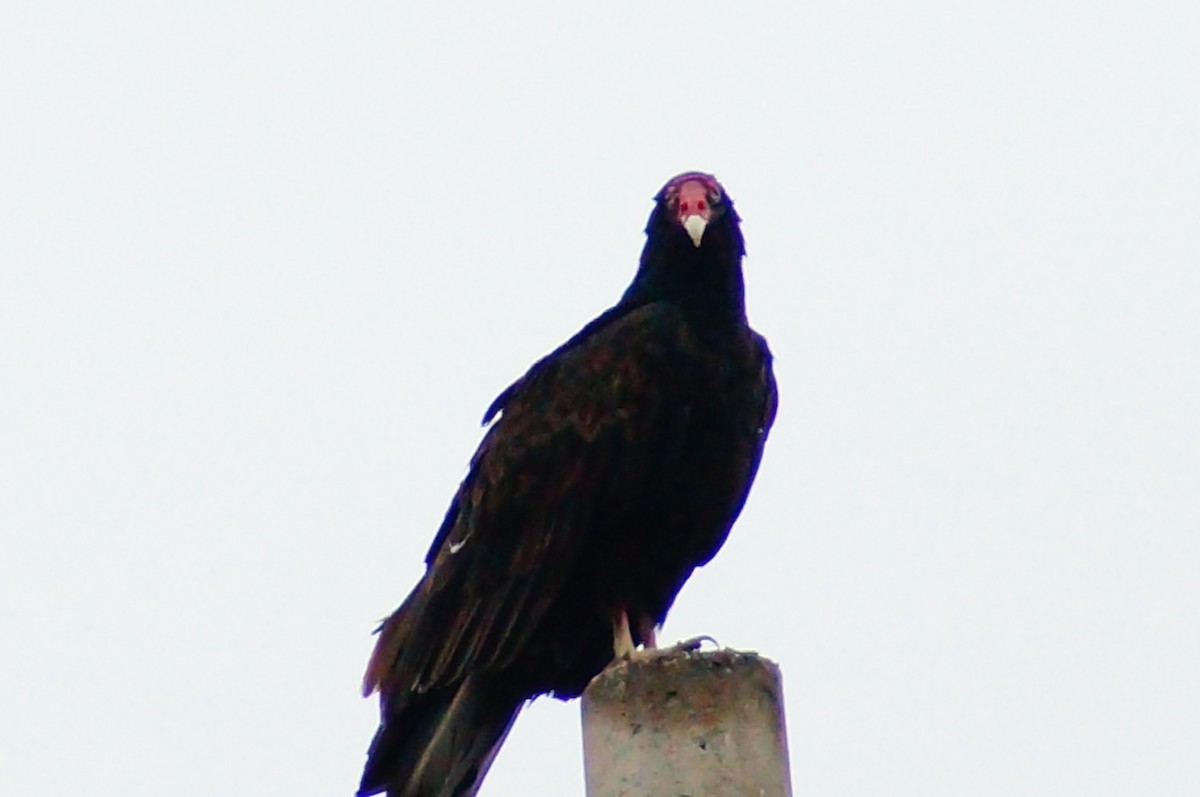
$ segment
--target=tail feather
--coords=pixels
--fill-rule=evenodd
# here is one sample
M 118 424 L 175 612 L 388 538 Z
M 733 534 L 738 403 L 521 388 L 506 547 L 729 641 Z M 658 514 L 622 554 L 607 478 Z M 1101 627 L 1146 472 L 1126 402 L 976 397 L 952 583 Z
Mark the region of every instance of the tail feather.
M 456 686 L 411 695 L 399 711 L 385 718 L 374 737 L 357 797 L 366 797 L 386 790 L 388 797 L 474 797 L 527 697 L 500 675 L 478 673 L 470 676 Z

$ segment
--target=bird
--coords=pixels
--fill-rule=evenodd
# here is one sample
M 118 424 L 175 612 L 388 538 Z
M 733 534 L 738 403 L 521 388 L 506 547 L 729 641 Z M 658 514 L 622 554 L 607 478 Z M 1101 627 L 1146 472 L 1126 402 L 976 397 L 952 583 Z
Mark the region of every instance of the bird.
M 580 696 L 590 680 L 614 661 L 656 654 L 656 634 L 686 579 L 718 552 L 745 503 L 779 403 L 770 349 L 747 322 L 742 264 L 746 248 L 734 204 L 714 175 L 689 171 L 671 179 L 656 193 L 636 274 L 618 301 L 532 367 L 497 397 L 484 414 L 485 433 L 427 554 L 424 574 L 396 611 L 381 623 L 362 684 L 364 697 L 379 692 L 380 722 L 368 751 L 357 797 L 386 792 L 388 797 L 473 797 L 520 710 L 532 698 L 547 694 L 565 700 Z

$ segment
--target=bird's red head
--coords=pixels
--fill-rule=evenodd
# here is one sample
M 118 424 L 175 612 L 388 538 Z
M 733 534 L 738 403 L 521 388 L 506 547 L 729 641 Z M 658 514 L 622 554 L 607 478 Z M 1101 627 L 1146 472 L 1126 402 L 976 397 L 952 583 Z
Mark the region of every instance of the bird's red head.
M 717 180 L 711 175 L 699 172 L 687 172 L 672 178 L 656 196 L 656 200 L 664 206 L 668 213 L 688 234 L 696 247 L 700 247 L 705 229 L 713 218 L 721 211 L 725 194 Z

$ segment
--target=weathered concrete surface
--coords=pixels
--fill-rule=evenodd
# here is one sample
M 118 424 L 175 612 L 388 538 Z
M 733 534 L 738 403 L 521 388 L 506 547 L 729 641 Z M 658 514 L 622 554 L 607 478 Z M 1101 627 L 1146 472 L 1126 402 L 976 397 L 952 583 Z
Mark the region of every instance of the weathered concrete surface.
M 582 703 L 586 790 L 587 797 L 790 797 L 791 792 L 779 667 L 755 653 L 721 650 L 669 653 L 650 659 L 615 664 L 596 677 L 585 691 Z

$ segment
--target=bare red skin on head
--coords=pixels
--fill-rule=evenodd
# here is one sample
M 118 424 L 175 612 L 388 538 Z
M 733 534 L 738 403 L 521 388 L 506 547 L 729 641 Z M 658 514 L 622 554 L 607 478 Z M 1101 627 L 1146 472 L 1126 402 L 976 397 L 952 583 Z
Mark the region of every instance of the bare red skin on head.
M 693 172 L 680 175 L 670 181 L 664 189 L 664 193 L 668 206 L 672 208 L 677 221 L 681 223 L 691 216 L 698 215 L 706 222 L 711 220 L 713 212 L 713 201 L 719 201 L 723 191 L 714 177 L 703 173 Z
M 711 217 L 711 207 L 709 203 L 709 190 L 704 184 L 696 180 L 689 180 L 680 186 L 677 196 L 677 210 L 678 218 L 682 221 L 693 215 L 699 215 L 707 222 Z

